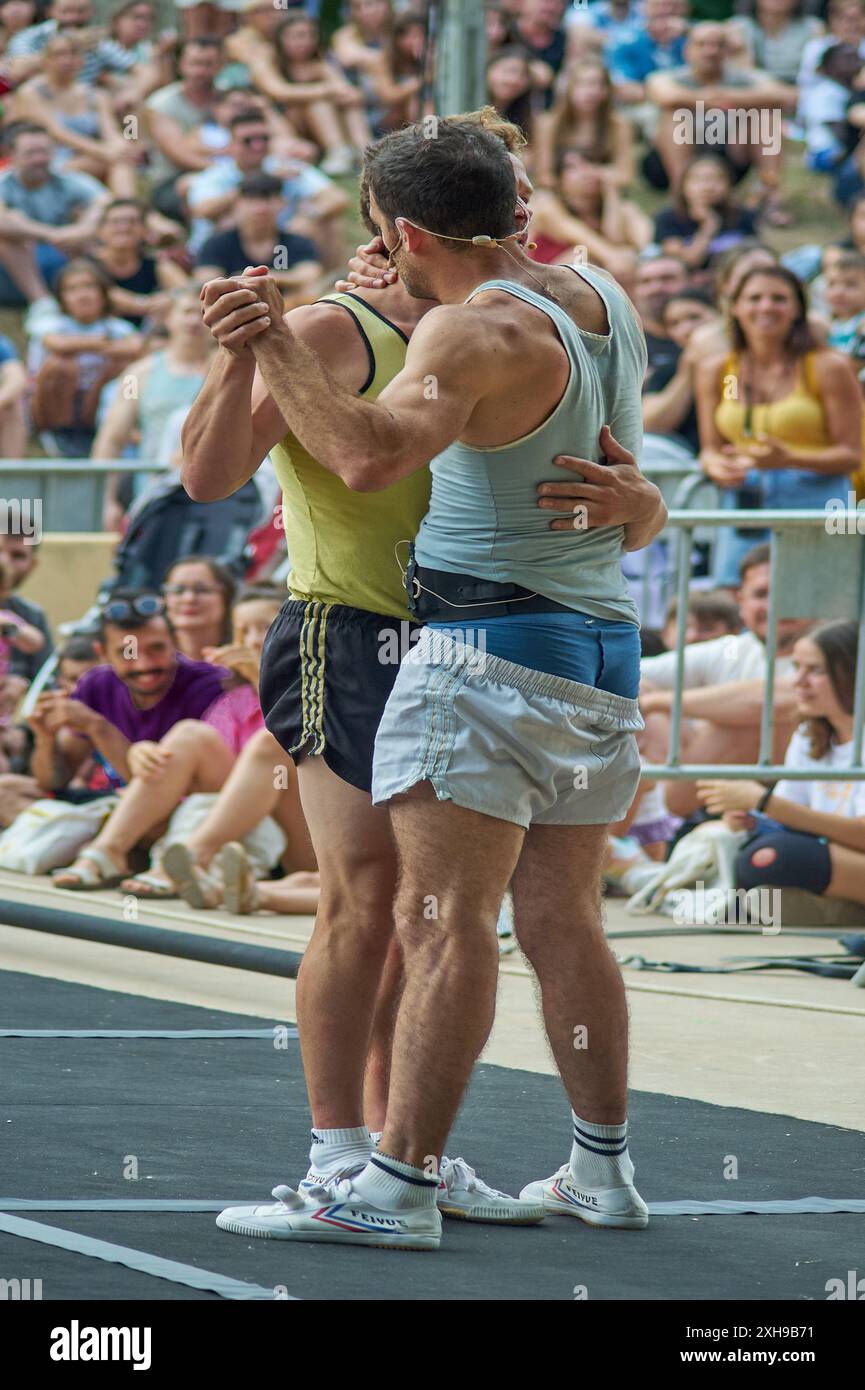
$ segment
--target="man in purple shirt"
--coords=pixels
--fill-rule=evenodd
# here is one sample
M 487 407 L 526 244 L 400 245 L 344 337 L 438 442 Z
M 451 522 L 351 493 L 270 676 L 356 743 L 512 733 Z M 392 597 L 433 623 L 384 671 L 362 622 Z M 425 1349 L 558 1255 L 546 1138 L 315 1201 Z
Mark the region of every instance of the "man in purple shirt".
M 228 673 L 221 668 L 184 658 L 178 651 L 162 598 L 151 592 L 127 589 L 118 591 L 103 609 L 97 648 L 106 663 L 86 672 L 69 697 L 49 692 L 40 697 L 29 720 L 35 739 L 31 771 L 45 790 L 63 789 L 91 754 L 101 762 L 113 787 L 122 786 L 131 776 L 127 757 L 133 744 L 144 741 L 158 742 L 179 720 L 199 718 L 221 693 Z

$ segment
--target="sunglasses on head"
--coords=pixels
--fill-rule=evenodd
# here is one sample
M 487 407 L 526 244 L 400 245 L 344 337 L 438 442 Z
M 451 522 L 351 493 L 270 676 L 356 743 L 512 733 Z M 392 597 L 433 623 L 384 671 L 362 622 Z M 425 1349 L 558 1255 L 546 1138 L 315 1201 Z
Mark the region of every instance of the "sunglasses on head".
M 132 617 L 151 618 L 163 613 L 165 609 L 165 603 L 161 596 L 148 594 L 139 596 L 131 600 L 123 599 L 110 600 L 101 610 L 102 620 L 113 623 L 127 621 Z

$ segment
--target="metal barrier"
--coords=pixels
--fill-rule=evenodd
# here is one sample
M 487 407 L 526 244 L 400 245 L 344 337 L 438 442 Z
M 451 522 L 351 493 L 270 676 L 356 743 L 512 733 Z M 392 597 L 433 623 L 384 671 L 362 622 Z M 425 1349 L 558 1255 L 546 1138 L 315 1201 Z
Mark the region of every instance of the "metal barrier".
M 667 526 L 677 533 L 676 589 L 678 602 L 675 683 L 673 693 L 669 761 L 667 766 L 645 765 L 642 775 L 650 780 L 692 780 L 696 778 L 815 780 L 813 771 L 772 765 L 778 619 L 791 618 L 820 620 L 853 619 L 858 622 L 858 655 L 854 694 L 852 759 L 850 767 L 820 770 L 820 781 L 839 781 L 865 777 L 863 762 L 863 732 L 865 728 L 865 509 L 843 510 L 812 510 L 672 511 Z M 695 528 L 708 525 L 714 528 L 725 526 L 770 532 L 770 584 L 765 683 L 758 762 L 752 765 L 683 765 L 681 761 L 681 736 L 685 641 L 690 575 L 690 560 Z
M 672 509 L 691 509 L 698 494 L 703 491 L 709 491 L 713 505 L 720 503 L 721 492 L 695 461 L 687 462 L 672 460 L 645 464 L 642 468 L 643 475 L 658 487 L 667 506 Z M 643 557 L 641 574 L 631 576 L 631 583 L 639 585 L 641 596 L 639 607 L 644 622 L 649 624 L 653 606 L 652 584 L 659 584 L 659 605 L 665 612 L 669 605 L 674 572 L 668 563 L 669 543 L 672 533 L 666 527 L 646 550 L 638 553 Z M 695 532 L 694 540 L 702 543 L 714 541 L 714 533 L 703 527 L 703 533 Z M 659 573 L 652 560 L 660 553 L 662 557 Z
M 107 475 L 114 473 L 163 473 L 167 465 L 138 459 L 95 460 L 87 458 L 33 458 L 29 459 L 0 459 L 0 489 L 7 502 L 11 498 L 18 502 L 38 502 L 40 507 L 38 519 L 41 531 L 102 531 L 103 505 Z

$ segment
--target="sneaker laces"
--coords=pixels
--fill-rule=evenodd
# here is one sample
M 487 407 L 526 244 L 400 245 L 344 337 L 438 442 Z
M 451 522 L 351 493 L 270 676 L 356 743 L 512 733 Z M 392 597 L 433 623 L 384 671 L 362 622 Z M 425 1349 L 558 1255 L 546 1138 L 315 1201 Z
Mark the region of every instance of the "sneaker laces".
M 464 1158 L 460 1157 L 453 1159 L 443 1156 L 440 1167 L 440 1176 L 449 1193 L 462 1191 L 469 1194 L 475 1192 L 491 1197 L 508 1198 L 507 1194 L 491 1187 L 482 1180 Z
M 357 1176 L 362 1169 L 355 1165 L 348 1168 L 340 1169 L 331 1174 L 322 1177 L 321 1182 L 316 1176 L 315 1183 L 315 1200 L 320 1200 L 319 1195 L 335 1202 L 349 1199 L 354 1193 L 352 1182 L 352 1178 Z M 294 1190 L 281 1187 L 273 1190 L 273 1195 L 281 1197 L 282 1192 Z M 309 1196 L 314 1196 L 310 1191 Z

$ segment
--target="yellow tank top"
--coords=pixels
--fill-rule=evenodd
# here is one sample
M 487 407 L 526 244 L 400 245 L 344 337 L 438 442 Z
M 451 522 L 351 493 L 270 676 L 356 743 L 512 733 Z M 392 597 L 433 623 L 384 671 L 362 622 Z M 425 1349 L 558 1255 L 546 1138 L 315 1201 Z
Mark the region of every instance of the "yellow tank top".
M 750 436 L 746 435 L 746 404 L 743 391 L 739 388 L 740 372 L 738 353 L 733 353 L 725 360 L 722 373 L 721 398 L 714 415 L 716 427 L 726 442 L 736 445 L 753 436 L 768 435 L 784 443 L 795 453 L 798 448 L 807 449 L 832 443 L 816 377 L 815 352 L 808 352 L 797 365 L 796 383 L 792 391 L 778 401 L 753 404 Z
M 410 617 L 396 551 L 401 541 L 413 540 L 428 507 L 431 481 L 427 467 L 381 491 L 363 493 L 350 490 L 340 478 L 321 466 L 290 431 L 271 453 L 283 497 L 283 519 L 291 568 L 287 588 L 294 598 L 344 605 L 399 618 Z M 350 294 L 325 295 L 324 302 L 340 303 L 352 316 L 367 347 L 370 360 L 369 377 L 359 394 L 374 401 L 404 365 L 407 343 L 405 335 L 365 302 Z M 405 545 L 399 552 L 405 558 Z

